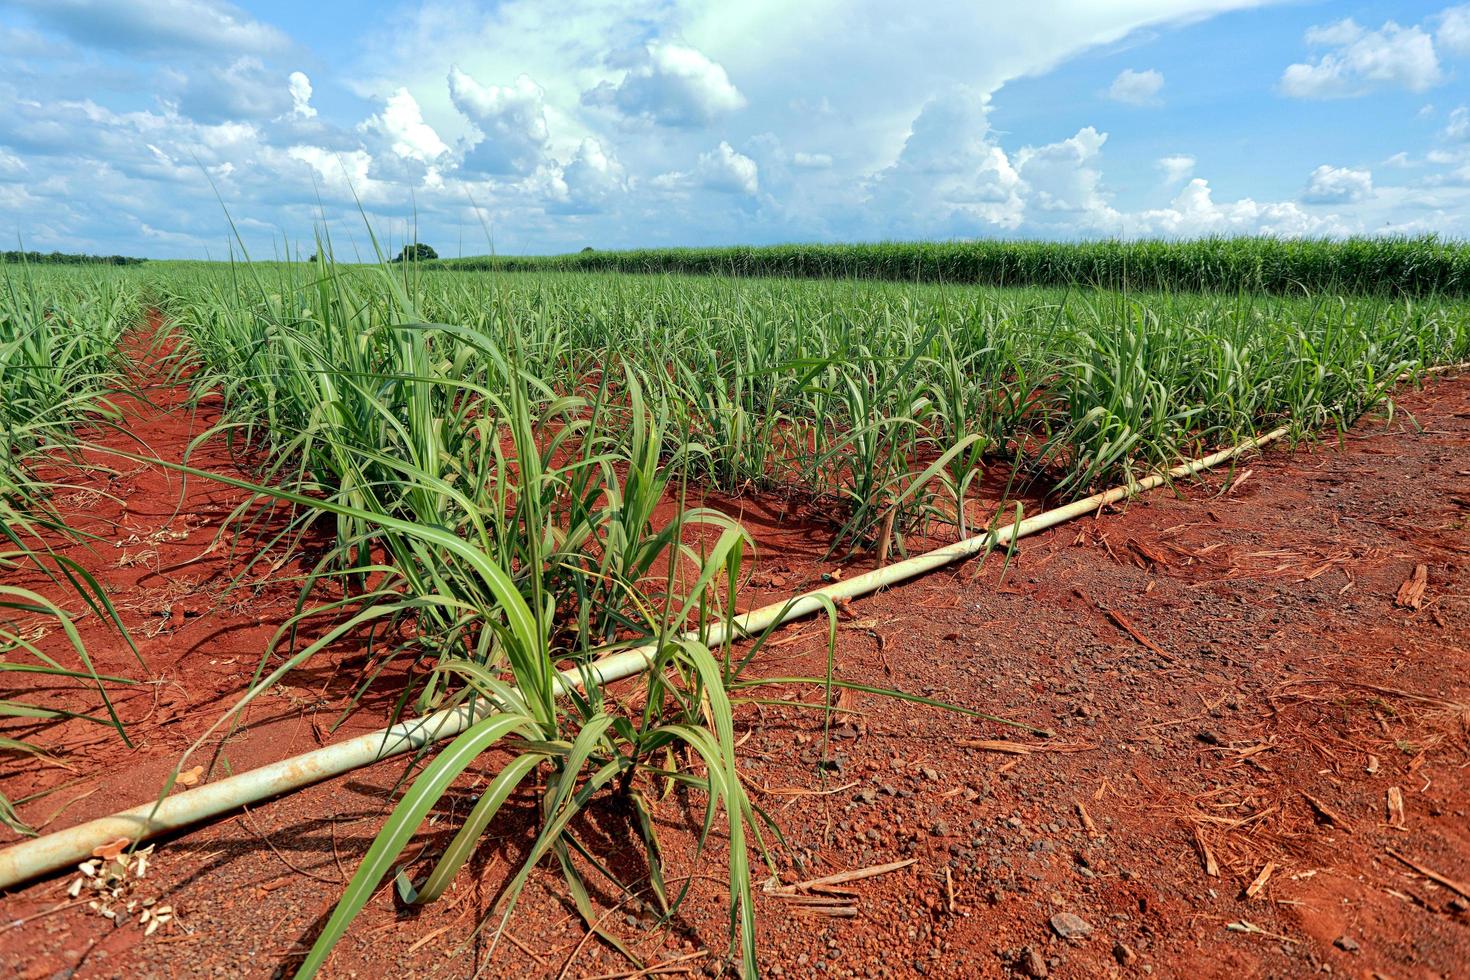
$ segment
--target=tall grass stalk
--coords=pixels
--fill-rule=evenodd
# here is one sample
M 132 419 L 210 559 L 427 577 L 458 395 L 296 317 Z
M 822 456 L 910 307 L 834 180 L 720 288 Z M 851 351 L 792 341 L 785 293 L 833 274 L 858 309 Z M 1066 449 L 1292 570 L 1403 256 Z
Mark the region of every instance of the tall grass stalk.
M 85 685 L 96 691 L 97 712 L 75 712 L 9 691 L 0 702 L 0 719 L 8 720 L 7 734 L 0 737 L 0 753 L 49 758 L 40 734 L 56 723 L 77 719 L 111 727 L 127 743 L 127 733 L 113 706 L 107 685 L 129 683 L 128 679 L 99 675 L 75 625 L 71 599 L 80 601 L 83 611 L 109 620 L 126 640 L 128 636 L 106 592 L 83 562 L 67 553 L 71 544 L 87 549 L 90 539 L 71 528 L 55 502 L 58 493 L 71 489 L 70 481 L 97 465 L 86 461 L 81 430 L 117 423 L 120 413 L 111 398 L 123 380 L 118 342 L 141 312 L 141 290 L 136 276 L 101 270 L 38 271 L 23 265 L 0 267 L 0 574 L 41 576 L 45 584 L 34 589 L 0 580 L 0 673 L 19 683 L 23 675 L 40 675 Z M 0 822 L 23 834 L 31 832 L 5 798 L 0 795 Z M 46 645 L 42 638 L 55 632 L 62 640 Z

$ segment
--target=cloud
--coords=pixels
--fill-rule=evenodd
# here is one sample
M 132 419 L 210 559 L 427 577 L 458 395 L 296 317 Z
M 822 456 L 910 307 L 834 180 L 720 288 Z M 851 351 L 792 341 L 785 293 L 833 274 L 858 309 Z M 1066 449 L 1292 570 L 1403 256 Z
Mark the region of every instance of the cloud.
M 1420 27 L 1402 27 L 1391 20 L 1375 31 L 1368 31 L 1349 18 L 1333 24 L 1310 28 L 1304 37 L 1310 46 L 1329 49 L 1312 61 L 1292 64 L 1284 72 L 1280 82 L 1282 91 L 1291 97 L 1318 99 L 1352 97 L 1382 87 L 1397 87 L 1416 92 L 1424 91 L 1440 83 L 1443 78 L 1432 37 Z
M 371 117 L 359 126 L 362 131 L 376 133 L 386 140 L 394 153 L 403 158 L 429 163 L 446 153 L 449 148 L 434 129 L 424 119 L 419 104 L 407 88 L 399 88 L 387 101 L 382 112 Z
M 447 76 L 453 106 L 474 124 L 479 138 L 470 142 L 463 164 L 466 170 L 493 175 L 526 174 L 535 169 L 545 155 L 550 136 L 545 111 L 543 90 L 528 75 L 522 74 L 509 86 L 483 85 L 454 65 Z
M 1431 186 L 1440 187 L 1449 187 L 1470 188 L 1470 164 L 1466 164 L 1431 178 L 1427 183 Z
M 902 234 L 923 234 L 925 227 L 949 235 L 969 235 L 987 227 L 1018 228 L 1023 212 L 1022 180 L 1006 153 L 991 138 L 988 120 L 989 98 L 965 86 L 957 86 L 927 102 L 915 118 L 895 163 L 873 175 L 868 203 L 870 218 L 888 222 Z
M 626 189 L 626 179 L 623 168 L 617 160 L 609 155 L 599 141 L 588 138 L 582 140 L 572 158 L 562 167 L 558 180 L 553 181 L 552 200 L 549 209 L 552 213 L 569 214 L 591 214 L 606 211 Z
M 1448 122 L 1443 132 L 1443 136 L 1447 139 L 1455 141 L 1465 141 L 1470 140 L 1470 109 L 1465 106 L 1459 106 L 1450 113 Z
M 260 59 L 253 56 L 244 56 L 224 67 L 209 68 L 187 78 L 179 102 L 179 110 L 184 114 L 201 122 L 216 123 L 232 120 L 268 119 L 290 111 L 295 105 L 295 78 L 287 80 L 267 69 Z M 307 82 L 306 97 L 310 97 L 310 86 Z
M 291 116 L 302 119 L 308 119 L 317 116 L 317 110 L 310 105 L 313 89 L 308 76 L 300 71 L 292 71 L 288 78 L 288 88 L 292 103 Z
M 1197 163 L 1196 158 L 1186 154 L 1175 154 L 1158 159 L 1155 165 L 1163 175 L 1163 181 L 1165 185 L 1175 184 L 1191 176 Z
M 648 182 L 652 188 L 686 197 L 692 190 L 704 190 L 753 198 L 759 189 L 759 169 L 755 160 L 737 151 L 727 141 L 721 141 L 715 149 L 701 153 L 692 171 L 671 171 L 659 174 Z
M 488 179 L 439 160 L 448 187 L 469 180 L 476 200 L 496 209 L 497 244 L 506 247 L 513 219 L 534 250 L 582 245 L 593 220 L 606 221 L 594 238 L 597 245 L 944 235 L 988 234 L 1025 228 L 1026 202 L 1010 156 L 987 134 L 975 159 L 955 164 L 931 187 L 911 157 L 890 174 L 924 104 L 958 84 L 985 98 L 1013 79 L 1045 74 L 1088 50 L 1118 44 L 1142 30 L 1194 23 L 1223 11 L 1265 6 L 1282 0 L 1135 0 L 1053 0 L 1033 5 L 976 4 L 971 0 L 932 0 L 923 17 L 897 16 L 884 0 L 795 4 L 780 0 L 729 4 L 688 0 L 631 7 L 602 0 L 571 0 L 555 5 L 527 0 L 426 0 L 401 7 L 390 22 L 373 28 L 358 48 L 357 93 L 382 95 L 404 85 L 417 96 L 425 117 L 458 152 L 473 133 L 442 82 L 451 62 L 477 79 L 504 84 L 523 71 L 542 87 L 550 140 L 542 165 L 516 180 Z M 605 218 L 574 222 L 575 234 L 534 208 L 555 208 L 557 176 L 585 137 L 594 139 L 626 169 L 626 190 L 610 198 Z M 666 104 L 666 87 L 679 89 L 649 52 L 677 45 L 723 73 L 722 84 L 704 87 L 730 98 Z M 729 194 L 700 186 L 695 162 L 722 140 L 757 164 L 757 195 Z M 1042 232 L 1070 235 L 1058 210 Z M 1120 177 L 1121 194 L 1141 193 L 1140 185 Z M 1069 136 L 1090 121 L 1084 118 L 1056 136 Z M 757 142 L 768 133 L 778 149 Z
M 1451 54 L 1470 55 L 1470 5 L 1461 5 L 1445 9 L 1439 14 L 1437 27 L 1435 33 L 1435 39 L 1440 47 Z
M 51 36 L 36 30 L 0 24 L 0 54 L 16 59 L 51 59 L 74 58 L 78 55 L 75 46 L 64 39 Z
M 29 168 L 21 158 L 0 147 L 0 178 L 18 178 L 27 173 Z
M 603 82 L 583 94 L 583 104 L 610 107 L 631 118 L 643 118 L 670 127 L 694 127 L 707 124 L 722 116 L 746 107 L 746 99 L 730 80 L 724 68 L 696 49 L 679 44 L 655 43 L 647 46 L 618 84 Z
M 1085 230 L 1085 226 L 1112 219 L 1111 210 L 1100 191 L 1101 172 L 1092 165 L 1108 136 L 1092 127 L 1085 127 L 1070 138 L 1040 147 L 1025 147 L 1016 154 L 1016 170 L 1026 185 L 1029 216 L 1048 221 L 1065 220 L 1073 224 L 1075 230 Z M 1076 227 L 1080 219 L 1082 228 Z
M 205 242 L 196 236 L 184 233 L 158 229 L 144 222 L 139 224 L 139 231 L 145 238 L 170 244 L 188 246 L 196 248 L 204 246 Z
M 833 159 L 830 154 L 822 153 L 812 153 L 797 151 L 792 155 L 792 164 L 799 168 L 813 170 L 830 169 L 833 165 Z
M 308 165 L 324 184 L 329 194 L 343 197 L 354 194 L 362 195 L 376 183 L 371 175 L 373 160 L 369 153 L 361 149 L 348 152 L 332 152 L 320 147 L 309 145 L 295 145 L 286 150 L 286 157 Z
M 1114 79 L 1107 91 L 1107 96 L 1114 101 L 1140 106 L 1162 104 L 1159 95 L 1164 83 L 1164 76 L 1159 71 L 1152 69 L 1137 71 L 1129 68 L 1121 71 Z
M 728 142 L 722 141 L 715 150 L 700 155 L 696 172 L 700 185 L 710 190 L 754 196 L 758 189 L 758 169 L 754 160 L 734 150 Z
M 762 0 L 736 5 L 687 0 L 638 7 L 588 0 L 551 5 L 530 0 L 422 0 L 332 37 L 302 35 L 323 57 L 312 61 L 283 39 L 179 42 L 193 28 L 186 18 L 131 48 L 89 49 L 64 37 L 44 12 L 22 20 L 15 3 L 40 11 L 42 0 L 0 0 L 0 60 L 11 54 L 0 96 L 0 230 L 20 227 L 37 247 L 137 254 L 196 255 L 226 238 L 211 176 L 256 255 L 272 255 L 274 233 L 306 241 L 320 219 L 366 253 L 354 191 L 381 240 L 398 239 L 411 219 L 440 251 L 479 223 L 466 192 L 494 218 L 496 248 L 509 252 L 634 245 L 933 237 L 1332 233 L 1420 230 L 1470 234 L 1470 159 L 1446 95 L 1433 119 L 1418 124 L 1409 104 L 1400 135 L 1361 126 L 1342 159 L 1377 161 L 1402 148 L 1414 169 L 1373 165 L 1387 183 L 1354 200 L 1315 203 L 1247 197 L 1218 201 L 1187 152 L 1280 121 L 1281 103 L 1259 99 L 1245 118 L 1183 118 L 1158 162 L 1134 152 L 1144 134 L 1131 126 L 1107 133 L 1084 117 L 1016 144 L 989 126 L 989 107 L 1008 99 L 1010 80 L 1046 73 L 1087 51 L 1124 43 L 1141 29 L 1165 28 L 1268 0 L 1058 0 L 1018 6 L 935 0 L 923 17 L 896 18 L 883 0 L 801 4 Z M 1299 62 L 1341 61 L 1335 76 L 1348 89 L 1393 86 L 1342 53 L 1376 30 L 1319 28 Z M 1447 14 L 1418 20 L 1448 76 L 1456 21 Z M 1304 178 L 1318 163 L 1306 128 L 1281 148 L 1289 172 Z M 1081 100 L 1103 96 L 1088 60 L 1053 75 Z M 185 10 L 239 11 L 222 3 L 141 0 L 113 11 Z M 1166 64 L 1170 86 L 1194 71 L 1200 33 Z M 1217 179 L 1234 187 L 1266 179 L 1239 163 Z M 1270 31 L 1291 16 L 1261 13 L 1243 29 Z M 38 40 L 60 50 L 42 55 L 27 47 Z M 157 47 L 164 64 L 142 63 Z
M 8 4 L 25 10 L 40 23 L 86 45 L 144 55 L 211 52 L 264 54 L 285 50 L 291 42 L 279 29 L 254 19 L 234 5 L 220 0 L 8 0 Z
M 1370 171 L 1320 165 L 1312 172 L 1301 196 L 1302 201 L 1313 204 L 1332 204 L 1351 203 L 1363 200 L 1372 194 L 1372 179 Z
M 1224 203 L 1215 202 L 1208 182 L 1202 178 L 1192 178 L 1167 208 L 1145 211 L 1126 220 L 1127 231 L 1133 235 L 1160 235 L 1168 237 L 1195 237 L 1211 235 L 1260 234 L 1289 237 L 1296 236 L 1344 234 L 1347 229 L 1333 217 L 1315 217 L 1292 202 L 1259 203 L 1250 198 Z
M 259 256 L 273 254 L 272 237 L 282 231 L 309 237 L 311 225 L 321 216 L 317 199 L 339 219 L 360 227 L 354 189 L 376 223 L 375 207 L 410 208 L 412 186 L 430 206 L 442 206 L 421 163 L 394 183 L 373 175 L 378 162 L 357 133 L 349 146 L 335 148 L 311 142 L 279 143 L 311 132 L 341 143 L 353 134 L 313 121 L 308 126 L 293 118 L 203 123 L 164 103 L 154 110 L 115 111 L 88 100 L 39 101 L 15 98 L 15 90 L 0 79 L 0 99 L 12 109 L 0 115 L 0 143 L 11 148 L 0 155 L 1 164 L 12 154 L 25 162 L 24 194 L 8 193 L 8 167 L 0 166 L 0 227 L 25 228 L 28 246 L 109 253 L 203 255 L 212 246 L 217 258 L 229 237 L 211 179 Z M 378 155 L 397 159 L 385 143 Z M 143 223 L 160 234 L 142 232 Z

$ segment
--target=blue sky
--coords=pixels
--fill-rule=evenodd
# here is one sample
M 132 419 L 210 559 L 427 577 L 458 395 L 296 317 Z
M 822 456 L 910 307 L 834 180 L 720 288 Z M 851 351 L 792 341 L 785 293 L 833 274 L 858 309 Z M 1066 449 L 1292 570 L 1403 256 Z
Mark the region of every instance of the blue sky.
M 314 228 L 325 222 L 341 251 L 366 250 L 368 224 L 386 241 L 401 242 L 411 227 L 443 253 L 538 252 L 650 245 L 908 238 L 1174 236 L 1210 234 L 1337 235 L 1389 232 L 1470 236 L 1470 4 L 1243 0 L 1033 0 L 1029 3 L 713 0 L 425 0 L 385 3 L 188 0 L 0 0 L 0 231 L 29 247 L 169 257 L 222 257 L 231 238 L 222 201 L 253 256 L 310 247 Z

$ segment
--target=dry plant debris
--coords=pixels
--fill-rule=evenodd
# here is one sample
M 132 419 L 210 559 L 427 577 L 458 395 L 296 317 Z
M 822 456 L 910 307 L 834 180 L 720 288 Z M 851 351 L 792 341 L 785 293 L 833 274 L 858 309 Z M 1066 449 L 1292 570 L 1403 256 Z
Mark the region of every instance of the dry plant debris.
M 77 866 L 78 875 L 67 889 L 68 897 L 85 903 L 87 909 L 119 926 L 126 924 L 137 912 L 137 921 L 147 937 L 175 922 L 176 913 L 171 905 L 159 904 L 158 898 L 140 895 L 154 849 L 152 845 L 132 851 L 127 850 L 132 842 L 127 838 L 118 838 L 93 850 L 93 857 Z
M 1400 607 L 1418 611 L 1423 605 L 1423 601 L 1428 582 L 1428 568 L 1426 564 L 1421 563 L 1416 565 L 1409 576 L 1400 587 L 1396 596 L 1395 603 Z

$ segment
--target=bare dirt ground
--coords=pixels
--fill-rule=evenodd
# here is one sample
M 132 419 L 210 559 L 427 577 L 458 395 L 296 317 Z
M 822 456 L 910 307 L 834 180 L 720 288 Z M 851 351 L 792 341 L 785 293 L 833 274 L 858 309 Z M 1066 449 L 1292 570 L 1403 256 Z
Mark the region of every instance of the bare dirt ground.
M 849 883 L 821 909 L 773 892 L 757 892 L 762 972 L 775 976 L 1251 976 L 1456 977 L 1470 974 L 1470 377 L 1402 393 L 1395 415 L 1364 418 L 1340 444 L 1271 449 L 1239 470 L 1027 538 L 1003 575 L 1000 560 L 956 567 L 850 605 L 839 631 L 839 677 L 923 694 L 1055 731 L 1053 739 L 873 695 L 843 696 L 824 752 L 820 690 L 792 685 L 767 692 L 792 704 L 741 707 L 742 761 L 754 795 L 786 834 L 774 857 L 784 883 L 910 861 Z M 241 564 L 211 541 L 243 494 L 139 464 L 61 504 L 90 530 L 126 544 L 86 559 L 108 585 L 153 675 L 118 698 L 137 745 L 131 751 L 96 726 L 70 721 L 41 733 L 61 764 L 7 763 L 0 790 L 13 799 L 51 790 L 19 808 L 31 824 L 55 830 L 147 799 L 179 756 L 244 687 L 269 636 L 295 603 L 294 564 L 256 566 L 251 589 L 224 589 Z M 135 897 L 173 906 L 174 919 L 148 936 L 136 912 L 110 921 L 68 898 L 69 875 L 0 895 L 0 971 L 20 977 L 272 976 L 299 963 L 390 805 L 406 763 L 388 761 L 160 842 Z M 491 960 L 488 930 L 475 934 L 533 832 L 529 798 L 492 829 L 475 864 L 439 904 L 405 910 L 384 886 L 336 949 L 328 975 L 601 977 L 719 972 L 728 946 L 721 841 L 698 869 L 689 865 L 700 804 L 674 794 L 655 808 L 672 875 L 695 874 L 690 899 L 664 927 L 641 900 L 597 892 L 604 927 L 630 943 L 648 974 L 586 932 L 551 869 L 538 871 Z M 389 705 L 373 698 L 336 733 L 328 732 L 365 668 L 360 652 L 339 649 L 270 695 L 224 752 L 236 772 L 384 724 Z M 756 602 L 813 587 L 822 571 L 820 535 L 766 500 L 730 502 L 748 518 L 764 552 L 751 591 Z M 191 414 L 178 388 L 136 406 L 130 434 L 172 460 L 215 419 L 209 404 Z M 823 673 L 825 624 L 790 625 L 755 664 L 759 676 Z M 634 877 L 638 850 L 622 813 L 595 809 L 578 832 Z M 440 846 L 496 760 L 489 758 L 431 820 L 412 849 Z M 104 671 L 140 676 L 131 652 L 94 617 L 81 623 Z M 195 455 L 203 467 L 240 472 L 220 439 Z M 1423 594 L 1400 590 L 1424 566 Z

